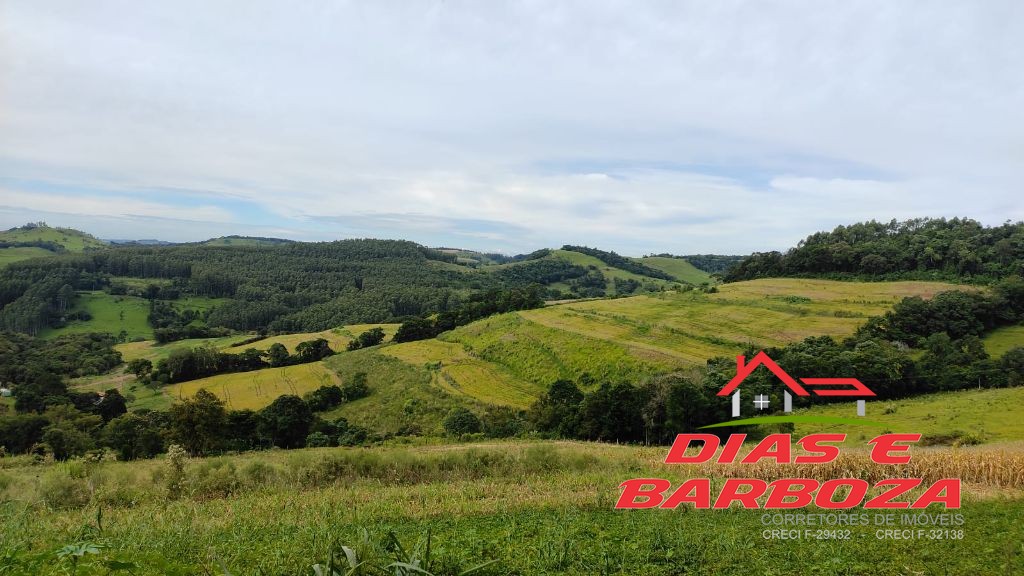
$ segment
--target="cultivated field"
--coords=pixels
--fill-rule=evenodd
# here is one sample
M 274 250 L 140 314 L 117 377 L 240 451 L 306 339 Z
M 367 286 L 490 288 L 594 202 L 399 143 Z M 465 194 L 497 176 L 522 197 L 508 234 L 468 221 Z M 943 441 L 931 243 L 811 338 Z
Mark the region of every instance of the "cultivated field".
M 70 385 L 77 390 L 104 391 L 115 387 L 129 399 L 130 408 L 166 409 L 175 399 L 189 397 L 201 388 L 205 388 L 227 402 L 232 409 L 260 408 L 269 404 L 278 396 L 284 394 L 302 394 L 338 380 L 335 370 L 325 368 L 323 362 L 279 368 L 270 368 L 252 372 L 224 374 L 178 384 L 159 389 L 138 385 L 132 377 L 122 373 L 122 367 L 103 375 L 72 380 Z M 125 362 L 140 358 L 148 359 L 154 363 L 169 356 L 174 350 L 208 346 L 230 353 L 238 353 L 250 347 L 265 351 L 274 343 L 283 343 L 292 353 L 298 343 L 322 337 L 328 340 L 335 351 L 344 351 L 349 341 L 362 332 L 378 326 L 384 329 L 388 339 L 398 327 L 393 324 L 346 325 L 329 331 L 272 336 L 243 345 L 252 335 L 235 335 L 226 337 L 182 340 L 160 345 L 151 340 L 120 344 L 115 347 L 121 354 Z
M 455 395 L 466 395 L 482 402 L 490 404 L 520 407 L 527 405 L 535 399 L 538 389 L 507 373 L 498 365 L 481 360 L 467 353 L 460 344 L 436 340 L 425 340 L 381 348 L 380 353 L 400 360 L 414 366 L 422 366 L 431 374 L 431 383 Z
M 577 380 L 587 374 L 596 382 L 637 381 L 648 375 L 674 369 L 694 369 L 715 356 L 733 356 L 748 347 L 778 346 L 811 336 L 828 335 L 839 338 L 852 334 L 869 316 L 883 313 L 901 298 L 911 295 L 931 296 L 940 291 L 961 288 L 955 285 L 931 282 L 869 283 L 790 279 L 768 279 L 724 285 L 715 293 L 673 291 L 625 298 L 582 301 L 490 317 L 442 335 L 441 341 L 399 344 L 382 348 L 380 353 L 401 359 L 419 370 L 430 364 L 435 373 L 430 381 L 450 391 L 484 402 L 524 407 L 558 378 Z
M 383 346 L 353 354 L 343 351 L 351 338 L 377 325 L 352 325 L 322 332 L 268 337 L 248 344 L 241 344 L 248 336 L 191 340 L 156 346 L 152 341 L 118 345 L 125 360 L 148 358 L 156 362 L 177 348 L 208 345 L 234 353 L 250 347 L 264 350 L 277 341 L 291 349 L 299 342 L 322 336 L 340 353 L 315 369 L 268 369 L 257 372 L 221 375 L 172 386 L 163 395 L 141 387 L 125 390 L 131 383 L 118 374 L 78 381 L 80 388 L 105 389 L 116 386 L 133 395 L 132 407 L 156 407 L 205 387 L 237 408 L 266 406 L 279 394 L 312 390 L 326 382 L 324 374 L 347 376 L 366 371 L 370 379 L 371 396 L 343 408 L 344 415 L 379 430 L 394 432 L 408 426 L 436 429 L 445 410 L 459 403 L 527 408 L 553 381 L 562 378 L 598 382 L 637 381 L 661 371 L 698 369 L 709 357 L 734 355 L 748 346 L 780 345 L 814 335 L 846 336 L 871 315 L 883 312 L 901 297 L 913 294 L 927 296 L 956 286 L 924 282 L 862 283 L 785 279 L 774 279 L 723 285 L 718 293 L 670 292 L 616 299 L 583 301 L 491 317 L 449 332 L 439 339 Z M 406 407 L 403 398 L 422 403 L 420 408 Z M 389 340 L 397 325 L 382 325 Z
M 218 349 L 230 348 L 236 344 L 252 337 L 244 334 L 217 338 L 205 338 L 181 340 L 163 344 L 159 344 L 153 340 L 147 340 L 135 342 L 128 342 L 114 347 L 120 352 L 125 362 L 141 358 L 148 359 L 155 364 L 159 360 L 168 357 L 175 349 L 189 349 L 204 346 L 212 346 Z
M 206 389 L 225 401 L 229 409 L 258 409 L 269 404 L 278 396 L 289 394 L 300 396 L 321 386 L 339 383 L 337 376 L 332 371 L 325 369 L 323 362 L 316 362 L 276 368 L 268 368 L 256 371 L 224 374 L 171 385 L 164 388 L 164 394 L 173 399 L 180 399 L 193 396 L 199 389 Z
M 429 574 L 453 574 L 492 561 L 477 574 L 652 574 L 1018 574 L 1024 570 L 1019 521 L 1024 505 L 1019 486 L 1024 473 L 1024 460 L 1019 443 L 1007 449 L 921 449 L 914 472 L 930 478 L 959 473 L 965 481 L 963 538 L 879 540 L 873 526 L 853 526 L 848 540 L 802 540 L 797 554 L 791 541 L 763 539 L 762 510 L 614 510 L 621 481 L 631 478 L 656 477 L 678 482 L 708 472 L 698 467 L 661 464 L 667 449 L 566 442 L 514 442 L 265 452 L 185 461 L 181 496 L 175 500 L 168 491 L 172 470 L 164 459 L 126 463 L 32 465 L 27 457 L 1 460 L 0 482 L 0 564 L 8 574 L 105 574 L 114 561 L 130 565 L 132 574 L 314 574 L 312 567 L 349 546 L 367 574 L 398 561 L 420 561 Z M 861 451 L 844 459 L 844 467 L 870 477 L 877 473 Z M 95 554 L 59 557 L 57 551 L 68 545 L 95 545 Z M 754 474 L 768 479 L 786 472 L 785 465 L 758 468 Z M 746 473 L 726 467 L 714 470 L 713 491 L 721 487 L 721 473 Z M 897 466 L 884 475 L 901 476 Z
M 255 348 L 261 350 L 266 350 L 275 343 L 282 343 L 290 353 L 294 353 L 296 347 L 299 343 L 319 338 L 326 339 L 333 350 L 337 352 L 345 350 L 349 342 L 365 331 L 378 327 L 382 328 L 385 333 L 385 340 L 390 339 L 398 329 L 398 324 L 366 324 L 362 325 L 351 325 L 318 332 L 290 334 L 269 337 L 251 343 L 228 347 L 225 351 L 235 353 L 240 352 L 247 348 Z
M 211 346 L 225 352 L 238 353 L 248 348 L 254 348 L 265 351 L 274 343 L 282 343 L 292 354 L 295 350 L 295 346 L 301 342 L 321 338 L 328 340 L 330 347 L 336 351 L 344 351 L 349 342 L 361 333 L 375 327 L 384 328 L 386 339 L 390 339 L 397 329 L 398 324 L 367 324 L 365 325 L 351 325 L 318 332 L 300 333 L 271 336 L 247 343 L 254 335 L 245 334 L 216 338 L 186 339 L 163 344 L 150 340 L 120 344 L 115 347 L 126 362 L 138 358 L 145 358 L 155 362 L 166 357 L 176 349 L 188 349 L 203 346 Z

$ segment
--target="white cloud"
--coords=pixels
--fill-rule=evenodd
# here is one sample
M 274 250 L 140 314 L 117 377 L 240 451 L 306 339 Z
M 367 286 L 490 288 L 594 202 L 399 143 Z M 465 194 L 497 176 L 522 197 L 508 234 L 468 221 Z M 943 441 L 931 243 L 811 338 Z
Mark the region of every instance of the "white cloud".
M 153 189 L 195 191 L 205 207 L 172 216 L 245 225 L 221 200 L 251 202 L 276 215 L 281 227 L 324 238 L 351 230 L 316 227 L 325 218 L 382 224 L 368 216 L 406 215 L 410 234 L 439 239 L 455 220 L 474 222 L 450 236 L 450 244 L 477 237 L 509 250 L 580 241 L 631 251 L 739 251 L 785 247 L 813 230 L 859 219 L 926 215 L 973 216 L 991 223 L 1024 216 L 1018 190 L 1024 175 L 1024 67 L 1024 5 L 1014 2 L 905 4 L 883 1 L 836 2 L 553 2 L 313 3 L 233 2 L 0 4 L 0 170 L 6 178 L 56 184 L 31 201 L 1 189 L 0 205 L 86 214 L 150 215 L 163 205 L 182 211 L 175 198 L 153 201 Z M 125 200 L 106 212 L 104 197 L 65 193 L 56 183 L 101 190 Z
M 217 206 L 205 205 L 190 207 L 182 207 L 161 203 L 144 201 L 122 196 L 87 196 L 60 194 L 27 192 L 0 187 L 0 206 L 31 211 L 95 216 L 159 218 L 226 223 L 236 221 L 229 211 Z

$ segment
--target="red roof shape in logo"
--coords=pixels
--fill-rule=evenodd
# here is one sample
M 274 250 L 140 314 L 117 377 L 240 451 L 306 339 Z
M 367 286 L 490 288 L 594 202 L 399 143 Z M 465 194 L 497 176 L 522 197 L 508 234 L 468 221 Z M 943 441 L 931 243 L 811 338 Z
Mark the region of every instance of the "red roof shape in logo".
M 737 356 L 737 371 L 735 376 L 718 392 L 716 396 L 727 396 L 733 393 L 739 386 L 758 366 L 763 365 L 767 368 L 778 378 L 797 396 L 809 396 L 810 394 L 805 388 L 786 372 L 763 351 L 759 351 L 747 364 L 743 355 Z M 815 394 L 821 396 L 875 396 L 874 392 L 858 380 L 853 378 L 801 378 L 800 381 L 809 386 L 845 386 L 847 389 L 815 390 Z

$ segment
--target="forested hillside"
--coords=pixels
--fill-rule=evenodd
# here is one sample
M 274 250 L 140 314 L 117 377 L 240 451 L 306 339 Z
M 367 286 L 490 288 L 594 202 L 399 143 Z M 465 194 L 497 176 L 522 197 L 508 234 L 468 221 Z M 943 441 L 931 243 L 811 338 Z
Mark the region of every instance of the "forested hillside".
M 320 330 L 346 323 L 373 321 L 444 310 L 473 285 L 473 279 L 465 272 L 440 266 L 451 258 L 407 241 L 350 240 L 328 243 L 298 243 L 268 246 L 217 246 L 187 245 L 163 247 L 121 247 L 90 253 L 27 261 L 9 265 L 0 276 L 0 324 L 4 329 L 33 333 L 61 321 L 77 290 L 109 289 L 119 277 L 152 279 L 157 290 L 147 291 L 148 298 L 173 300 L 182 294 L 229 299 L 212 311 L 207 320 L 210 325 L 243 330 L 260 328 L 283 331 Z
M 876 279 L 954 279 L 968 281 L 986 281 L 1024 273 L 1024 223 L 1018 222 L 989 227 L 969 219 L 921 219 L 882 223 L 873 221 L 838 227 L 831 231 L 812 234 L 786 253 L 774 252 L 755 253 L 730 269 L 723 278 L 728 282 L 767 277 L 804 276 L 853 277 Z
M 55 334 L 54 330 L 71 324 L 77 332 L 89 331 L 101 315 L 121 322 L 125 314 L 109 306 L 102 293 L 122 298 L 122 302 L 149 305 L 148 323 L 159 341 L 220 336 L 226 330 L 285 332 L 317 331 L 353 323 L 394 322 L 457 310 L 475 294 L 495 290 L 525 289 L 538 284 L 540 298 L 556 299 L 618 295 L 655 291 L 679 285 L 669 273 L 611 252 L 582 248 L 585 252 L 541 250 L 512 258 L 451 249 L 435 250 L 408 241 L 362 240 L 309 243 L 262 238 L 224 237 L 203 243 L 160 246 L 133 244 L 77 253 L 44 251 L 51 257 L 14 262 L 0 272 L 0 329 L 33 334 Z M 149 331 L 131 324 L 126 337 Z M 706 280 L 699 272 L 687 278 Z

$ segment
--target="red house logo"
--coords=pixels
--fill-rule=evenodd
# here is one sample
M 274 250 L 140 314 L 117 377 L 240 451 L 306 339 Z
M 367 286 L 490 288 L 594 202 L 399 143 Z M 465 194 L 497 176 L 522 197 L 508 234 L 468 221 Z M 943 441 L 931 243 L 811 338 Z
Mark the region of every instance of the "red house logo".
M 716 395 L 721 396 L 732 396 L 732 417 L 740 416 L 740 398 L 739 385 L 758 367 L 763 365 L 788 387 L 784 392 L 784 412 L 792 412 L 792 397 L 790 392 L 799 396 L 811 396 L 806 387 L 810 387 L 816 396 L 828 396 L 872 397 L 876 394 L 856 378 L 800 378 L 799 382 L 786 372 L 762 350 L 747 363 L 743 355 L 737 356 L 737 373 Z M 767 409 L 769 402 L 766 395 L 756 395 L 754 402 L 755 407 L 760 410 Z M 857 400 L 857 416 L 865 416 L 865 400 Z

